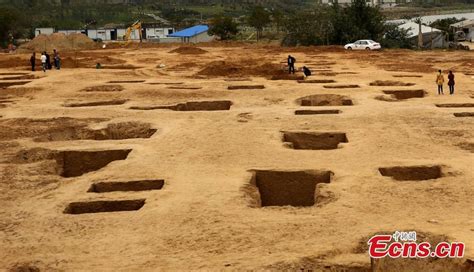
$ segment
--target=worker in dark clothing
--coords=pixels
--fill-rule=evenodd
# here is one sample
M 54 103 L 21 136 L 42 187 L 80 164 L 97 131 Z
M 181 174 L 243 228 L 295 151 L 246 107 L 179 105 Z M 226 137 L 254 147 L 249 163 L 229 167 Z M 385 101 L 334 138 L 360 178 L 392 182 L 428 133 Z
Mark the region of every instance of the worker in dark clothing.
M 60 58 L 59 54 L 55 48 L 53 51 L 53 57 L 54 65 L 57 70 L 60 70 L 60 66 L 61 66 L 60 62 Z
M 33 52 L 31 57 L 30 58 L 31 70 L 34 71 L 35 71 L 36 58 L 36 54 L 37 53 Z
M 295 65 L 296 59 L 290 55 L 288 57 L 288 62 L 289 74 L 293 73 L 294 75 L 295 73 Z
M 303 66 L 303 70 L 304 76 L 305 78 L 311 75 L 311 73 L 310 69 L 305 66 Z
M 452 71 L 449 71 L 448 76 L 448 83 L 450 94 L 451 95 L 455 94 L 454 93 L 455 77 Z
M 50 56 L 47 52 L 45 52 L 46 60 L 46 68 L 49 70 L 53 69 L 52 68 Z

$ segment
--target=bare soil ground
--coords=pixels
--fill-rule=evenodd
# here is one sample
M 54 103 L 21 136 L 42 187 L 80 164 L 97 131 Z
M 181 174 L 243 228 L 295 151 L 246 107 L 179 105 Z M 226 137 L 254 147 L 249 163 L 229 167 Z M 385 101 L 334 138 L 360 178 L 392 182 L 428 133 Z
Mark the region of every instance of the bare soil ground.
M 25 271 L 141 271 L 206 270 L 426 271 L 474 271 L 474 118 L 460 118 L 455 115 L 471 116 L 474 93 L 474 54 L 467 52 L 419 52 L 399 50 L 376 52 L 346 52 L 334 47 L 286 48 L 252 45 L 214 45 L 182 50 L 177 46 L 137 47 L 63 53 L 65 68 L 59 71 L 28 72 L 28 54 L 0 55 L 0 108 L 0 257 L 0 270 Z M 375 234 L 398 231 L 418 231 L 421 241 L 461 241 L 467 245 L 464 259 L 389 260 L 377 261 L 372 268 L 367 252 L 367 239 Z M 436 69 L 453 70 L 456 76 L 456 95 L 437 95 L 435 83 Z M 312 84 L 299 84 L 302 73 L 287 77 L 284 64 L 288 53 L 296 56 L 298 68 L 305 65 L 313 69 Z M 105 69 L 93 69 L 99 61 Z

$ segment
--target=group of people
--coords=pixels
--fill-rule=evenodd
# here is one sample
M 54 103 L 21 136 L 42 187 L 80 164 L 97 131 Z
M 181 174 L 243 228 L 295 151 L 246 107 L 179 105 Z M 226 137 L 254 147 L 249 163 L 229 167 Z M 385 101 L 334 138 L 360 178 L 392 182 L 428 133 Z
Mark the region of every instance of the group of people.
M 41 53 L 40 61 L 41 59 L 42 70 L 45 72 L 52 69 L 51 58 L 49 54 L 45 51 Z M 58 70 L 60 70 L 61 66 L 61 60 L 59 54 L 55 48 L 53 51 L 53 59 L 54 67 Z M 32 71 L 35 71 L 36 65 L 36 53 L 34 52 L 33 51 L 30 61 Z
M 296 58 L 292 57 L 294 56 L 289 55 L 287 61 L 289 69 L 289 74 L 295 74 L 295 68 Z M 302 70 L 305 78 L 311 75 L 311 73 L 310 69 L 303 65 Z
M 443 86 L 445 81 L 444 76 L 441 69 L 440 71 L 439 69 L 438 74 L 436 80 L 436 81 L 438 88 L 438 95 L 444 95 L 443 88 Z M 452 71 L 449 71 L 448 74 L 448 82 L 447 84 L 449 88 L 450 95 L 454 95 L 455 77 Z
M 439 70 L 437 76 L 436 81 L 438 88 L 438 95 L 442 95 L 444 94 L 443 90 L 443 86 L 445 81 L 444 76 L 441 70 Z M 448 76 L 448 82 L 447 84 L 449 88 L 450 95 L 454 95 L 455 77 L 452 71 L 449 71 Z M 289 55 L 287 61 L 288 66 L 289 74 L 295 74 L 295 66 L 296 60 L 293 56 Z M 305 78 L 311 75 L 311 73 L 310 69 L 305 66 L 303 66 L 302 70 Z

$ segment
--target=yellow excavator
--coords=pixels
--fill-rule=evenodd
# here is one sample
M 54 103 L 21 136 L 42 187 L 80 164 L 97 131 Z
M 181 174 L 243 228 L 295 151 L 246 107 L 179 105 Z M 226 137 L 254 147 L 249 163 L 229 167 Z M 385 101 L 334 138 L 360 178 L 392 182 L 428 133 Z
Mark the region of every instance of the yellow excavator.
M 137 30 L 140 40 L 140 44 L 142 41 L 142 25 L 140 20 L 136 20 L 131 26 L 127 28 L 125 35 L 123 35 L 123 40 L 127 42 L 130 41 L 130 37 L 131 33 L 135 30 Z

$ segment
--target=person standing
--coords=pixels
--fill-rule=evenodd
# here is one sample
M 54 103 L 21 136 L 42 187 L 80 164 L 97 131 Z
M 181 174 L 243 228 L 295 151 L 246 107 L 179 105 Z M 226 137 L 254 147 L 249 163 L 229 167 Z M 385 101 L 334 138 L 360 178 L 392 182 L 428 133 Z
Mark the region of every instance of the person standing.
M 438 95 L 443 94 L 445 93 L 443 91 L 444 77 L 441 70 L 437 71 L 439 72 L 436 79 L 436 82 L 438 86 Z
M 455 77 L 452 71 L 449 71 L 448 78 L 448 83 L 450 94 L 451 95 L 455 94 L 454 93 Z
M 47 66 L 47 61 L 46 52 L 43 52 L 41 56 L 41 60 L 42 66 L 43 71 L 46 72 Z
M 45 50 L 46 61 L 46 65 L 47 63 L 46 68 L 49 70 L 53 69 L 52 68 L 50 56 Z
M 295 64 L 296 60 L 293 56 L 289 55 L 288 58 L 288 64 L 289 70 L 289 74 L 295 74 Z
M 35 71 L 36 58 L 36 54 L 37 53 L 33 52 L 31 58 L 30 56 L 31 71 Z
M 60 62 L 60 58 L 59 54 L 56 49 L 53 50 L 54 54 L 53 56 L 54 64 L 55 68 L 58 70 L 60 70 L 60 66 L 61 66 Z

